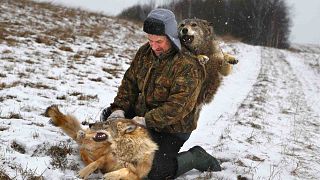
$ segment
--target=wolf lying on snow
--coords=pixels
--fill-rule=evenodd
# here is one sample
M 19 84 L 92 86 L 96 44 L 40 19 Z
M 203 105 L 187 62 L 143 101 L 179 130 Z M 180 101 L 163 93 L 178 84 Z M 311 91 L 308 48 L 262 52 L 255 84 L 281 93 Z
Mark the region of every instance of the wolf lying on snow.
M 87 166 L 79 171 L 79 176 L 86 179 L 90 174 L 99 169 L 105 174 L 103 179 L 114 180 L 138 180 L 147 176 L 151 168 L 155 151 L 158 149 L 157 145 L 151 139 L 146 128 L 128 119 L 120 119 L 104 122 L 99 122 L 94 124 L 89 128 L 83 129 L 77 119 L 70 115 L 65 115 L 61 113 L 56 105 L 48 107 L 45 114 L 50 117 L 53 123 L 58 126 L 69 136 L 78 143 L 80 150 L 80 155 L 82 159 Z

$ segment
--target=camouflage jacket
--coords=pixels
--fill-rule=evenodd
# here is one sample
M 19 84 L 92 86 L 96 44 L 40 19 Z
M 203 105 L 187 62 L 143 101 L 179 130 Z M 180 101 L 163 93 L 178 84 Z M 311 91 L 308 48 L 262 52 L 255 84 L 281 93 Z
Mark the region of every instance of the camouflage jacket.
M 151 48 L 147 43 L 140 48 L 137 53 L 129 68 L 126 72 L 120 86 L 116 97 L 111 105 L 111 110 L 120 109 L 124 110 L 126 114 L 133 114 L 133 116 L 140 116 L 145 117 L 147 127 L 161 132 L 176 133 L 185 133 L 190 132 L 196 128 L 200 110 L 197 106 L 197 100 L 204 77 L 202 67 L 191 57 L 185 54 L 172 50 L 164 56 L 159 58 L 154 55 Z

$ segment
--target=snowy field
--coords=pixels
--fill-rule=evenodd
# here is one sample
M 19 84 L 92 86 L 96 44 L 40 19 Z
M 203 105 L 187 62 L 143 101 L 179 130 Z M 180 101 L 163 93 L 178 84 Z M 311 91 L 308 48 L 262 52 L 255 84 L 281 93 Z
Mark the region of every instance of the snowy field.
M 0 2 L 0 175 L 0 179 L 45 179 L 52 180 L 75 179 L 78 170 L 84 167 L 78 154 L 77 145 L 58 128 L 51 125 L 43 114 L 46 108 L 57 103 L 63 112 L 72 114 L 82 121 L 97 122 L 102 109 L 110 104 L 115 96 L 122 77 L 137 49 L 146 41 L 140 27 L 133 23 L 79 10 L 65 8 L 43 3 L 37 4 L 32 2 L 19 0 L 12 1 L 6 0 Z M 215 179 L 232 180 L 242 177 L 249 179 L 320 179 L 320 45 L 295 45 L 289 51 L 265 47 L 248 45 L 236 42 L 220 42 L 223 50 L 237 57 L 240 63 L 235 66 L 231 75 L 225 78 L 212 103 L 203 107 L 197 128 L 182 149 L 184 151 L 195 145 L 200 145 L 221 161 L 222 172 L 203 173 L 193 170 L 177 179 Z M 94 173 L 90 179 L 102 179 L 102 173 Z

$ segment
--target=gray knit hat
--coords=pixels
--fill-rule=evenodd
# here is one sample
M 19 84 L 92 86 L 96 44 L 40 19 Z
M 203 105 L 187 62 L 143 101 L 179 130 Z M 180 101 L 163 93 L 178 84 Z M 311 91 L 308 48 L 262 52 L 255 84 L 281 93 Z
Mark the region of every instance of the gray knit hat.
M 167 35 L 175 47 L 179 50 L 181 49 L 181 45 L 180 41 L 178 37 L 177 22 L 175 19 L 175 16 L 173 12 L 167 9 L 153 9 L 148 15 L 144 22 L 143 29 L 143 31 L 149 34 L 160 35 Z

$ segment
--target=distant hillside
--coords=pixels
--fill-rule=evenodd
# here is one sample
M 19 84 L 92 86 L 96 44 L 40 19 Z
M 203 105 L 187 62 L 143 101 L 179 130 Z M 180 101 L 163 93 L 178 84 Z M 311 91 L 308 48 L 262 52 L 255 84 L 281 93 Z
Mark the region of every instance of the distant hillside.
M 141 32 L 141 28 L 130 22 L 108 17 L 101 14 L 87 12 L 80 9 L 73 9 L 55 5 L 50 3 L 39 3 L 27 0 L 2 0 L 0 6 L 1 13 L 0 16 L 0 43 L 18 47 L 25 44 L 30 44 L 34 42 L 40 46 L 47 49 L 51 49 L 51 53 L 64 53 L 71 60 L 81 61 L 89 56 L 102 57 L 113 54 L 116 52 L 126 57 L 131 57 L 138 46 L 142 43 Z M 125 52 L 119 52 L 118 45 L 124 45 L 128 46 Z

